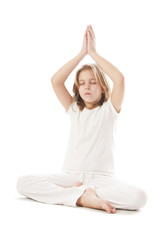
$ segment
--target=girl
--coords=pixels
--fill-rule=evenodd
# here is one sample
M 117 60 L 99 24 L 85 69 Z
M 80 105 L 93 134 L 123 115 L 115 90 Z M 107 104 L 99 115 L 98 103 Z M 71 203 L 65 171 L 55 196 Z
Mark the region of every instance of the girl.
M 122 73 L 114 66 L 109 62 L 103 58 L 96 52 L 95 43 L 95 34 L 90 24 L 85 31 L 82 48 L 78 55 L 66 64 L 58 71 L 54 75 L 51 80 L 53 88 L 57 97 L 65 109 L 66 114 L 70 117 L 71 123 L 69 142 L 65 159 L 62 169 L 62 173 L 58 174 L 43 175 L 25 176 L 20 177 L 17 183 L 17 189 L 19 193 L 40 202 L 51 204 L 62 204 L 68 206 L 81 206 L 91 208 L 104 210 L 109 213 L 115 213 L 117 209 L 137 210 L 145 205 L 147 198 L 146 193 L 141 189 L 127 184 L 123 181 L 116 179 L 114 172 L 113 160 L 114 132 L 116 121 L 120 114 L 122 102 L 123 102 L 125 81 Z M 77 65 L 88 53 L 95 60 L 96 64 L 84 64 L 76 73 L 75 82 L 73 88 L 74 96 L 72 97 L 67 90 L 64 84 L 69 75 Z M 106 73 L 113 82 L 113 88 L 111 93 L 106 77 Z

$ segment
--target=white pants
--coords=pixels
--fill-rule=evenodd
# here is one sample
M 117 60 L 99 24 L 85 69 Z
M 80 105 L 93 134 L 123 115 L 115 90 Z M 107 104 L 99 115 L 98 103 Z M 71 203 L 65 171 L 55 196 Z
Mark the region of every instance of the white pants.
M 114 207 L 118 209 L 136 210 L 144 206 L 147 200 L 147 196 L 144 190 L 127 184 L 124 181 L 118 180 L 114 177 L 107 176 L 99 174 L 89 173 L 60 173 L 58 174 L 36 175 L 21 176 L 18 180 L 17 185 L 17 189 L 19 193 L 27 197 L 35 200 L 41 202 L 51 204 L 58 204 L 75 207 L 77 206 L 76 203 L 79 197 L 83 194 L 85 190 L 89 187 L 93 188 L 96 192 L 98 196 L 106 200 Z M 84 184 L 79 187 L 72 187 L 75 183 L 80 181 Z

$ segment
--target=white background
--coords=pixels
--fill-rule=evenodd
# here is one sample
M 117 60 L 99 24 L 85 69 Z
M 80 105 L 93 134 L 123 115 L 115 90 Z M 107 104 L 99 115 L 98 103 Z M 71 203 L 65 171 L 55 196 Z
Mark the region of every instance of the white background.
M 159 79 L 158 68 L 159 44 L 158 27 L 159 17 L 158 13 L 157 0 L 145 1 L 140 0 L 132 1 L 103 0 L 93 1 L 52 0 L 38 1 L 34 0 L 20 1 L 6 1 L 0 1 L 0 157 L 1 215 L 3 222 L 1 233 L 4 239 L 14 238 L 19 239 L 62 239 L 66 238 L 73 239 L 98 239 L 115 239 L 119 236 L 123 239 L 145 238 L 158 239 L 157 222 L 155 218 L 158 211 L 158 164 L 159 158 L 158 149 L 159 123 L 158 106 L 159 101 L 158 96 Z M 54 92 L 50 81 L 53 74 L 67 62 L 78 54 L 82 46 L 84 32 L 88 24 L 92 24 L 96 37 L 96 50 L 103 57 L 115 65 L 123 74 L 125 78 L 125 94 L 121 112 L 117 125 L 116 148 L 115 154 L 116 172 L 119 177 L 131 182 L 135 185 L 141 187 L 147 192 L 148 201 L 144 208 L 137 213 L 122 211 L 113 216 L 103 211 L 80 208 L 74 208 L 63 206 L 55 206 L 24 200 L 16 191 L 16 182 L 19 176 L 26 174 L 51 173 L 60 173 L 66 150 L 70 125 L 70 121 Z M 66 86 L 72 96 L 72 89 L 75 73 L 81 65 L 88 62 L 93 63 L 93 59 L 87 55 L 73 71 L 67 79 Z M 109 78 L 110 85 L 113 85 Z

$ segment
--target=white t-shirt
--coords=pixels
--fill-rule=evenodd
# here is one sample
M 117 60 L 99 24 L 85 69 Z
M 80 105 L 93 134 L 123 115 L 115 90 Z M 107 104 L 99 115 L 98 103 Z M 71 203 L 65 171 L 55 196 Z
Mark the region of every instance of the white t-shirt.
M 114 107 L 111 102 L 110 98 L 100 106 L 93 109 L 84 108 L 82 112 L 79 109 L 76 102 L 72 103 L 66 113 L 68 114 L 71 120 L 71 126 L 69 140 L 67 147 L 67 150 L 62 169 L 62 172 L 90 172 L 103 174 L 110 175 L 114 175 L 114 162 L 113 158 L 114 146 L 114 139 L 116 127 L 116 121 L 119 115 Z

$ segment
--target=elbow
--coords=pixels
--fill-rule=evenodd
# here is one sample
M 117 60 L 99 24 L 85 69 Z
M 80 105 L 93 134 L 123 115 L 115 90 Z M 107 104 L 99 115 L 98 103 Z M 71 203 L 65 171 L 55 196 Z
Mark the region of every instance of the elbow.
M 119 84 L 124 83 L 124 77 L 125 76 L 121 75 L 119 76 L 117 77 L 119 78 L 115 78 L 117 79 L 112 82 L 115 84 Z
M 123 82 L 125 79 L 122 73 L 119 79 L 119 82 Z
M 124 76 L 121 72 L 120 80 L 121 78 L 121 81 L 124 80 Z
M 51 83 L 54 84 L 54 81 L 55 83 L 53 76 L 51 79 Z

